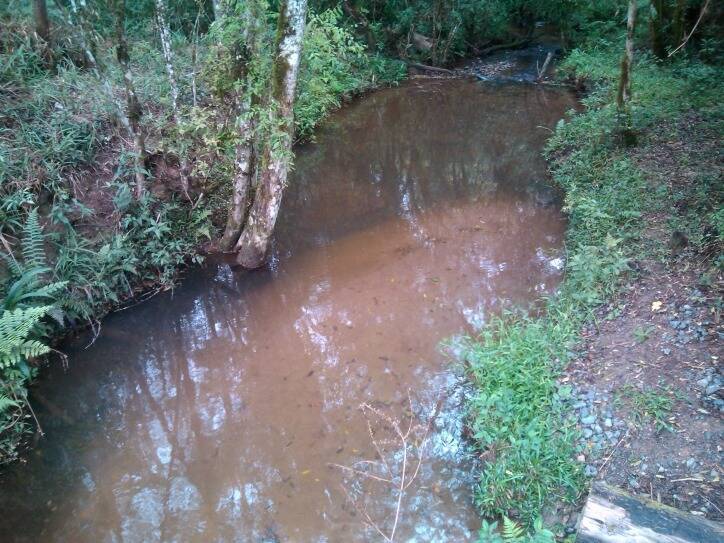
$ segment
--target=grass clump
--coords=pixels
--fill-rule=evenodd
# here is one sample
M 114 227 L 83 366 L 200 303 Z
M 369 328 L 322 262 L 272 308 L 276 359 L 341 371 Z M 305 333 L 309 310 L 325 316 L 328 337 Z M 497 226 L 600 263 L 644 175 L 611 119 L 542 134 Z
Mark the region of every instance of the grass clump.
M 468 344 L 465 355 L 476 391 L 469 404 L 472 435 L 480 450 L 484 464 L 479 476 L 475 496 L 476 503 L 487 518 L 513 515 L 529 524 L 540 514 L 542 507 L 552 491 L 561 500 L 570 502 L 576 499 L 582 482 L 581 470 L 574 460 L 575 422 L 565 416 L 563 399 L 571 390 L 559 387 L 556 381 L 558 365 L 550 362 L 563 360 L 577 323 L 563 312 L 559 321 L 510 314 L 497 319 L 475 340 Z
M 614 401 L 618 408 L 627 407 L 636 423 L 641 424 L 647 421 L 652 421 L 658 431 L 665 430 L 674 431 L 668 419 L 674 404 L 672 392 L 669 388 L 661 386 L 638 389 L 632 385 L 626 383 L 616 391 Z

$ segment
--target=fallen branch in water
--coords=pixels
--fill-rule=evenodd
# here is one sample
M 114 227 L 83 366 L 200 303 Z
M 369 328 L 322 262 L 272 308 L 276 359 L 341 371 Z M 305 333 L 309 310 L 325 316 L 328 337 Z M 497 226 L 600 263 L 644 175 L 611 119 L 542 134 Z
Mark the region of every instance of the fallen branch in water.
M 479 56 L 483 57 L 497 51 L 507 49 L 515 49 L 523 46 L 530 42 L 530 38 L 523 38 L 515 41 L 503 44 L 494 45 L 486 48 L 480 51 Z
M 428 71 L 443 73 L 450 75 L 455 75 L 455 73 L 451 70 L 444 68 L 426 65 L 418 63 L 409 62 L 407 67 Z
M 542 68 L 537 70 L 537 75 L 536 82 L 540 82 L 544 78 L 550 63 L 553 57 L 553 52 L 548 52 L 548 53 L 544 62 Z

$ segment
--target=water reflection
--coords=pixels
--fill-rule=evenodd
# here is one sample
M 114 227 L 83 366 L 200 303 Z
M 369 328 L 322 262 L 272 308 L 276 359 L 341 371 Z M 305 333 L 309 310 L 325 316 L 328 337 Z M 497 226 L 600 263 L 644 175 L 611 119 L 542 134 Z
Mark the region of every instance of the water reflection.
M 282 541 L 309 542 L 374 540 L 374 534 L 350 506 L 340 485 L 344 477 L 328 463 L 350 464 L 375 455 L 357 405 L 367 400 L 401 412 L 411 389 L 417 406 L 432 406 L 442 390 L 449 393 L 416 483 L 406 498 L 399 526 L 400 541 L 462 541 L 471 538 L 478 521 L 470 505 L 468 473 L 459 416 L 460 388 L 437 344 L 444 336 L 481 327 L 489 313 L 513 303 L 524 303 L 555 287 L 560 271 L 555 264 L 562 241 L 563 221 L 542 184 L 546 168 L 538 153 L 546 132 L 574 102 L 563 92 L 523 86 L 491 87 L 470 82 L 452 81 L 412 84 L 374 94 L 337 114 L 313 144 L 301 149 L 275 241 L 274 267 L 251 274 L 235 271 L 220 261 L 193 272 L 181 289 L 105 319 L 101 337 L 87 350 L 87 337 L 65 347 L 72 354 L 68 372 L 53 366 L 35 389 L 35 400 L 46 435 L 27 461 L 2 474 L 0 533 L 2 541 Z M 368 497 L 384 512 L 394 496 L 382 494 Z

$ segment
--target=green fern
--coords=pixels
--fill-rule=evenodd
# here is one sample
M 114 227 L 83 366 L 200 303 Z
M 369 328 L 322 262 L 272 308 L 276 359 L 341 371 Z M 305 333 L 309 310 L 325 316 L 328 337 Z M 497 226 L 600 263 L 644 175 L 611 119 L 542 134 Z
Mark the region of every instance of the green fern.
M 4 395 L 0 394 L 0 413 L 4 412 L 6 409 L 19 407 L 20 404 L 16 401 L 11 399 Z
M 544 527 L 540 519 L 535 522 L 530 533 L 522 526 L 516 522 L 504 516 L 502 530 L 498 530 L 498 522 L 487 523 L 484 519 L 479 533 L 478 543 L 556 543 L 555 535 L 550 531 Z
M 39 219 L 37 209 L 32 209 L 27 218 L 24 226 L 22 243 L 23 265 L 25 269 L 41 268 L 46 266 L 47 262 L 45 250 L 45 237 Z
M 9 311 L 4 311 L 0 316 L 0 369 L 4 369 L 24 363 L 28 359 L 37 357 L 49 352 L 50 348 L 39 340 L 31 338 L 41 319 L 46 316 L 54 306 L 36 306 L 23 309 L 19 308 Z
M 518 524 L 512 520 L 507 517 L 503 517 L 503 531 L 502 529 L 503 540 L 507 542 L 519 542 L 525 533 L 524 529 Z

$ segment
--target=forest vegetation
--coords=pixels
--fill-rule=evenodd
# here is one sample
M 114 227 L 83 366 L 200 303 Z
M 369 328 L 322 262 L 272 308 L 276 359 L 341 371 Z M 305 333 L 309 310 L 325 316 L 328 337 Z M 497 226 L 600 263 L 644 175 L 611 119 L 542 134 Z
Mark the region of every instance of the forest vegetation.
M 28 389 L 49 354 L 54 363 L 64 363 L 56 341 L 74 327 L 98 328 L 102 315 L 155 291 L 173 287 L 182 268 L 212 250 L 235 252 L 240 265 L 251 269 L 263 265 L 293 158 L 293 144 L 314 138 L 314 128 L 333 110 L 355 95 L 403 80 L 408 65 L 451 66 L 461 59 L 534 42 L 544 34 L 560 43 L 563 53 L 557 78 L 582 90 L 583 110 L 560 122 L 546 149 L 553 180 L 565 190 L 568 221 L 566 277 L 559 294 L 548 301 L 544 317 L 505 313 L 465 346 L 465 367 L 476 389 L 469 406 L 471 435 L 486 463 L 478 477 L 474 499 L 484 519 L 515 518 L 517 524 L 506 523 L 509 540 L 522 540 L 529 527 L 539 540 L 553 540 L 537 519 L 556 501 L 574 503 L 580 498 L 585 477 L 575 458 L 575 427 L 566 410 L 568 389 L 557 380 L 576 343 L 579 330 L 633 273 L 631 258 L 638 253 L 662 250 L 642 243 L 640 215 L 653 206 L 667 206 L 674 195 L 652 192 L 628 153 L 664 120 L 676 120 L 696 109 L 714 131 L 721 133 L 722 5 L 708 0 L 309 0 L 54 0 L 6 0 L 0 8 L 0 424 L 0 463 L 16 460 L 34 423 Z M 712 278 L 722 272 L 724 233 L 721 181 L 703 173 L 688 195 L 690 217 L 674 226 L 709 256 Z M 494 527 L 485 523 L 481 540 L 498 541 Z

